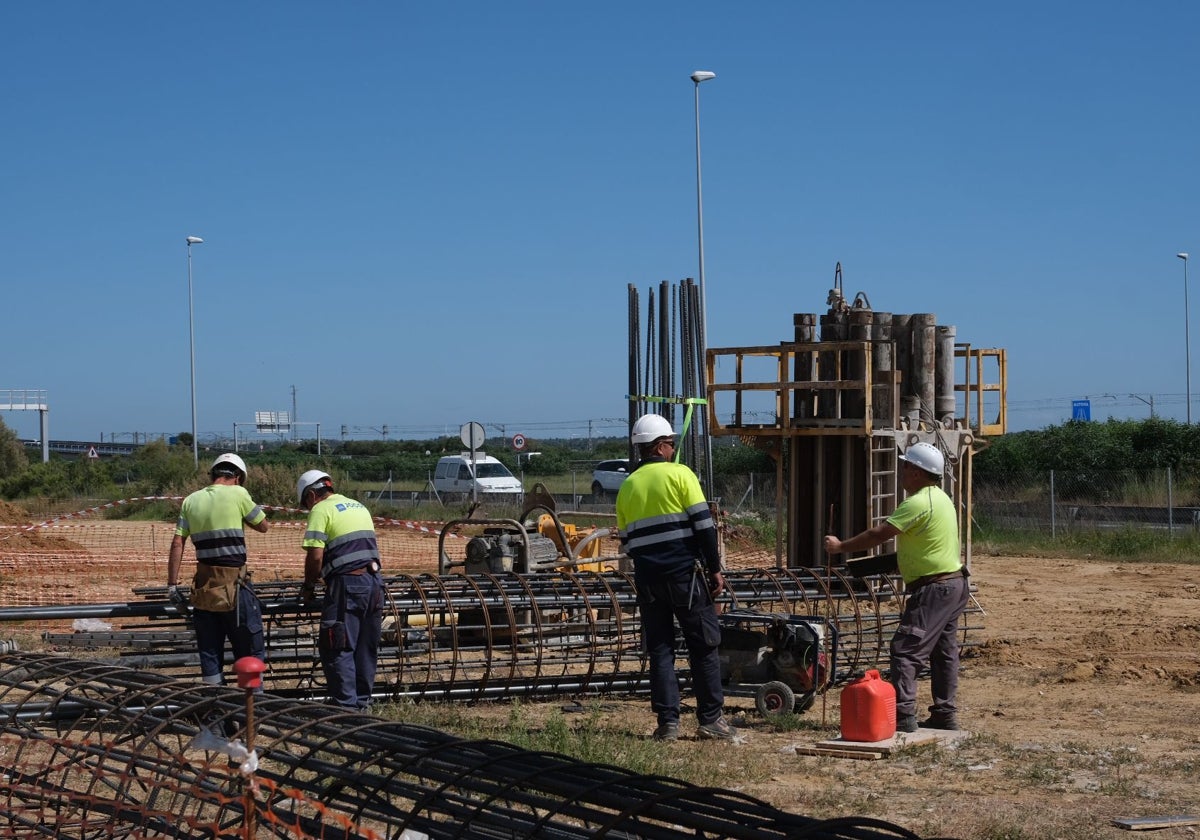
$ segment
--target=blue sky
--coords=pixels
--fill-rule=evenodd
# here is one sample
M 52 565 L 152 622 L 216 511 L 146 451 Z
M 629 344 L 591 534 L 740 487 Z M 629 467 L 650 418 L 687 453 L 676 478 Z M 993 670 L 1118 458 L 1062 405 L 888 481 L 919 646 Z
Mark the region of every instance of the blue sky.
M 973 346 L 1007 348 L 1011 429 L 1040 428 L 1070 418 L 1072 399 L 1091 397 L 1093 417 L 1122 416 L 1185 417 L 1184 250 L 1200 255 L 1197 76 L 1200 5 L 1192 3 L 606 3 L 3 3 L 0 13 L 3 112 L 0 277 L 6 303 L 0 389 L 46 389 L 52 439 L 190 430 L 186 235 L 204 238 L 192 251 L 199 435 L 228 435 L 260 410 L 292 411 L 325 434 L 432 437 L 474 420 L 534 437 L 584 430 L 620 434 L 602 421 L 625 415 L 627 289 L 697 276 L 693 69 L 717 72 L 701 89 L 706 291 L 710 347 L 771 344 L 791 338 L 793 312 L 821 312 L 839 260 L 848 297 L 863 290 L 877 311 L 933 313 Z M 0 419 L 24 436 L 37 436 L 36 412 L 5 412 Z

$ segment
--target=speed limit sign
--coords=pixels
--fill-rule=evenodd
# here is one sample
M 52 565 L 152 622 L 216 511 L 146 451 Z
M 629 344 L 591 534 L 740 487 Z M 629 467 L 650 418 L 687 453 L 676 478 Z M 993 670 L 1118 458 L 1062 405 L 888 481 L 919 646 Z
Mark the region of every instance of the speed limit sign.
M 511 441 L 514 450 L 523 450 L 527 443 L 525 436 L 519 433 L 514 435 Z

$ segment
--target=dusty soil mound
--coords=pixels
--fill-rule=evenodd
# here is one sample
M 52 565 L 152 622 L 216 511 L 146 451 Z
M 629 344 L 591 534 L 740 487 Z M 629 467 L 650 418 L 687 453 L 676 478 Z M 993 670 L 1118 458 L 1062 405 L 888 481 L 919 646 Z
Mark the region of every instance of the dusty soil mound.
M 86 548 L 78 543 L 59 535 L 38 530 L 29 530 L 9 528 L 0 528 L 0 551 L 5 552 L 86 552 Z
M 5 501 L 0 500 L 0 525 L 13 525 L 32 524 L 31 518 L 28 512 L 21 507 Z

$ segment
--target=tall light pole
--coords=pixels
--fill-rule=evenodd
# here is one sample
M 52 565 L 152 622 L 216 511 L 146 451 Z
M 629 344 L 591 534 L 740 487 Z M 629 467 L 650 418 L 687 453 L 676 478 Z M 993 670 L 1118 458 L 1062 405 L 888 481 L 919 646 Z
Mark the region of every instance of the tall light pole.
M 701 149 L 700 118 L 699 113 L 699 88 L 701 83 L 716 78 L 716 73 L 709 71 L 697 70 L 692 73 L 690 77 L 694 83 L 694 96 L 696 160 L 697 218 L 698 240 L 698 279 L 701 308 L 701 327 L 702 351 L 707 349 L 707 324 L 703 220 Z
M 192 268 L 192 246 L 203 242 L 202 238 L 194 236 L 186 236 L 187 252 L 189 313 L 189 355 L 190 359 L 192 442 L 194 465 L 198 470 L 197 408 L 196 403 L 194 335 L 193 295 Z
M 1187 269 L 1187 262 L 1189 254 L 1185 252 L 1179 252 L 1176 256 L 1183 261 L 1184 271 L 1184 303 L 1185 325 L 1185 356 L 1186 390 L 1185 394 L 1186 404 L 1186 424 L 1191 425 L 1190 372 L 1190 348 L 1189 325 L 1188 292 Z
M 706 353 L 708 347 L 707 336 L 707 316 L 705 274 L 703 228 L 703 216 L 699 98 L 699 90 L 700 84 L 715 78 L 716 74 L 712 71 L 696 70 L 689 76 L 694 83 L 694 100 L 696 151 L 697 219 L 698 241 L 698 280 L 700 295 L 700 315 L 701 351 L 700 355 L 702 388 L 706 391 L 707 384 L 706 377 L 707 366 Z M 711 439 L 708 433 L 707 422 L 702 421 L 705 455 L 704 474 L 705 480 L 705 490 L 711 499 L 713 492 L 713 485 Z

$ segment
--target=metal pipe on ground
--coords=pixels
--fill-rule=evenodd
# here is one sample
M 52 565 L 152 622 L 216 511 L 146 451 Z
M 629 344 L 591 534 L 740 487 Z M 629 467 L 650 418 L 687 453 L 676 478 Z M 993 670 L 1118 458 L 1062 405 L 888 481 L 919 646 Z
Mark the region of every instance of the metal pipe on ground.
M 647 683 L 647 665 L 640 647 L 640 625 L 633 579 L 624 573 L 548 573 L 388 577 L 384 643 L 380 649 L 376 692 L 381 699 L 483 699 L 587 693 L 642 693 Z M 889 641 L 898 623 L 904 597 L 896 578 L 855 579 L 843 569 L 783 568 L 728 571 L 727 592 L 720 600 L 721 609 L 752 609 L 763 613 L 818 617 L 831 621 L 837 635 L 837 654 L 831 682 L 838 683 L 887 662 Z M 47 634 L 46 640 L 59 647 L 115 653 L 104 662 L 192 677 L 199 667 L 187 623 L 165 600 L 128 605 L 130 616 L 150 615 L 151 621 L 103 631 Z M 318 613 L 300 600 L 299 582 L 273 582 L 258 588 L 263 599 L 268 672 L 263 676 L 270 690 L 297 696 L 323 696 L 324 683 L 315 642 Z M 39 608 L 0 608 L 0 620 L 39 620 Z M 87 606 L 48 609 L 56 616 L 91 613 Z M 148 597 L 165 597 L 165 588 L 141 590 Z M 965 643 L 973 629 L 969 617 L 962 630 Z

